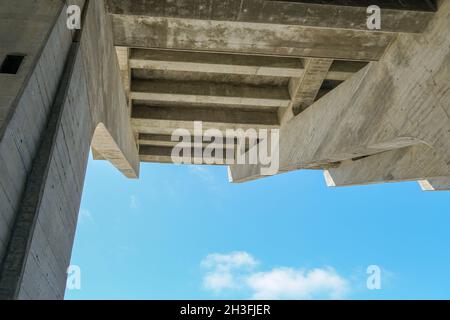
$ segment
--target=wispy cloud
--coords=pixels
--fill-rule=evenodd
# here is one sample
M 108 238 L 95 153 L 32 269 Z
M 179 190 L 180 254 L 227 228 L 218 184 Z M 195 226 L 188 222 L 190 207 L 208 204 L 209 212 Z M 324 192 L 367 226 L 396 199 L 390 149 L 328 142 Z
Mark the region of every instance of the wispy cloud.
M 201 263 L 203 267 L 208 268 L 223 270 L 229 270 L 256 266 L 258 263 L 251 255 L 246 252 L 234 252 L 229 254 L 220 254 L 216 253 L 208 255 Z
M 235 252 L 228 254 L 210 254 L 203 260 L 201 264 L 207 271 L 203 279 L 203 285 L 205 289 L 212 291 L 216 294 L 224 293 L 230 291 L 250 292 L 250 298 L 256 299 L 341 299 L 349 292 L 349 282 L 341 276 L 331 267 L 319 268 L 308 270 L 285 267 L 258 272 L 254 270 L 259 264 L 257 260 L 251 255 L 245 252 Z

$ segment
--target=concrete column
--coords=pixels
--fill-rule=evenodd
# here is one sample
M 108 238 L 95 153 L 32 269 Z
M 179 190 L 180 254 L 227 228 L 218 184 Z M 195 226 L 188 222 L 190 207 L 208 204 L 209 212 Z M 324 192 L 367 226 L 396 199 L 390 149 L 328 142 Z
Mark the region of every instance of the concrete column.
M 120 77 L 120 71 L 113 46 L 110 22 L 105 14 L 103 1 L 87 1 L 86 14 L 79 43 L 74 45 L 74 32 L 67 29 L 66 6 L 59 1 L 44 0 L 37 2 L 19 0 L 0 4 L 0 15 L 10 16 L 17 20 L 16 24 L 10 21 L 5 24 L 20 31 L 0 29 L 0 42 L 7 44 L 1 50 L 24 53 L 27 57 L 16 75 L 0 75 L 0 82 L 12 82 L 15 86 L 0 86 L 0 98 L 2 114 L 0 142 L 0 219 L 0 298 L 11 299 L 63 299 L 65 290 L 67 266 L 69 266 L 90 146 L 94 145 L 103 158 L 109 160 L 128 177 L 133 178 L 138 176 L 139 165 L 137 149 L 132 132 L 124 89 Z M 8 54 L 2 51 L 0 59 Z M 85 1 L 76 1 L 81 5 Z

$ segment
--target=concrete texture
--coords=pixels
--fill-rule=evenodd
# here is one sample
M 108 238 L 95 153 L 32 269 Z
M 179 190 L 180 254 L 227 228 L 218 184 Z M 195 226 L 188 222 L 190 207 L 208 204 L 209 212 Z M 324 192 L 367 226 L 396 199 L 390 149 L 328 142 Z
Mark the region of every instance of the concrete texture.
M 325 174 L 327 185 L 331 187 L 359 185 L 390 182 L 413 181 L 436 178 L 437 179 L 448 177 L 450 172 L 443 158 L 432 148 L 424 144 L 420 144 L 412 146 L 384 152 L 372 156 L 359 159 L 349 160 L 344 161 L 337 167 L 326 170 Z
M 343 29 L 309 28 L 300 26 L 288 25 L 239 22 L 169 18 L 146 16 L 120 15 L 113 15 L 114 32 L 116 45 L 140 48 L 165 48 L 175 50 L 208 51 L 251 54 L 329 58 L 348 60 L 379 60 L 388 46 L 395 38 L 395 34 L 382 32 L 356 31 Z
M 383 30 L 390 32 L 422 32 L 433 16 L 434 6 L 428 1 L 297 1 L 293 2 L 281 1 L 233 0 L 224 1 L 214 0 L 196 1 L 192 0 L 184 1 L 157 0 L 149 1 L 136 1 L 106 0 L 108 12 L 119 15 L 126 15 L 145 16 L 151 12 L 154 16 L 172 18 L 190 18 L 198 20 L 207 20 L 297 25 L 309 27 L 337 28 L 367 31 L 366 19 L 367 15 L 366 10 L 369 5 L 378 4 L 383 8 Z

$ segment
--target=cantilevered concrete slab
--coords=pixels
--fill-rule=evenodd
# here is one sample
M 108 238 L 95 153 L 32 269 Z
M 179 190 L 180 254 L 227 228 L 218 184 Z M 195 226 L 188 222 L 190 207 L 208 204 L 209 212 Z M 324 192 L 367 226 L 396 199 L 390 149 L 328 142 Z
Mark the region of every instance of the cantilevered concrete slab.
M 110 13 L 117 15 L 138 16 L 145 16 L 150 14 L 157 17 L 204 20 L 281 24 L 320 28 L 332 28 L 358 30 L 367 31 L 367 6 L 378 5 L 383 8 L 383 31 L 390 32 L 407 32 L 418 33 L 422 32 L 433 17 L 433 13 L 436 9 L 436 1 L 397 1 L 362 0 L 356 1 L 316 1 L 272 1 L 250 0 L 236 0 L 220 1 L 216 0 L 196 1 L 165 0 L 151 1 L 136 1 L 106 0 L 107 6 Z
M 409 181 L 416 181 L 428 179 L 445 179 L 450 176 L 450 171 L 445 161 L 441 158 L 440 154 L 425 144 L 420 144 L 412 146 L 384 152 L 370 156 L 343 161 L 338 166 L 329 169 L 324 172 L 327 185 L 331 187 L 348 186 L 381 183 Z
M 450 50 L 450 37 L 447 31 L 450 19 L 450 2 L 444 2 L 429 28 L 421 35 L 400 35 L 397 41 L 390 47 L 382 61 L 373 63 L 317 102 L 300 115 L 282 127 L 280 142 L 281 172 L 304 168 L 334 164 L 347 160 L 411 146 L 426 144 L 436 152 L 448 168 L 450 164 L 450 128 L 449 111 L 450 92 L 449 88 Z M 250 166 L 236 166 L 231 168 L 231 177 L 235 182 L 252 180 L 259 177 L 258 168 Z

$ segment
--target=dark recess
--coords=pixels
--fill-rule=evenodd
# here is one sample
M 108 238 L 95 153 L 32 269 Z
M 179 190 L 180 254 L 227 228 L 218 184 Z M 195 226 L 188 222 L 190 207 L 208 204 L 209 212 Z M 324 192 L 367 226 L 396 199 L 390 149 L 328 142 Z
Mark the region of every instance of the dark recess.
M 5 74 L 17 74 L 18 71 L 25 57 L 24 55 L 7 55 L 2 64 L 0 68 L 0 73 Z

